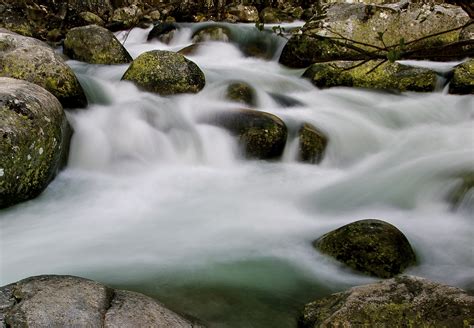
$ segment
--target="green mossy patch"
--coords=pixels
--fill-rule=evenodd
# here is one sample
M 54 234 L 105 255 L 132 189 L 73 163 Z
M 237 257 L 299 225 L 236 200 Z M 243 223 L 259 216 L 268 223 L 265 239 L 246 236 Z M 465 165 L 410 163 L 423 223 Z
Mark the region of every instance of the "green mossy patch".
M 248 84 L 244 82 L 233 82 L 227 87 L 226 94 L 227 99 L 245 104 L 252 107 L 257 105 L 256 96 L 256 91 Z
M 166 51 L 154 50 L 142 54 L 134 60 L 122 78 L 124 80 L 132 81 L 139 87 L 144 90 L 164 95 L 170 95 L 182 93 L 198 93 L 205 85 L 205 79 L 204 74 L 195 63 L 187 59 L 182 55 L 177 53 Z
M 474 59 L 470 59 L 465 62 L 455 67 L 453 71 L 453 76 L 450 82 L 449 89 L 449 93 L 454 94 L 474 94 Z
M 408 267 L 416 263 L 416 256 L 407 239 L 397 228 L 392 225 L 380 220 L 360 220 L 344 226 L 328 233 L 313 242 L 314 247 L 323 253 L 331 256 L 355 270 L 371 275 L 383 278 L 387 278 L 392 277 L 402 272 Z

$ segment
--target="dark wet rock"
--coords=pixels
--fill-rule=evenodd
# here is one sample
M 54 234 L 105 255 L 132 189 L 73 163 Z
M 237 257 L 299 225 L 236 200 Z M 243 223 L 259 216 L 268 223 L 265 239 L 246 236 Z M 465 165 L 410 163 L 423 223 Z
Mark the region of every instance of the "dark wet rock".
M 354 287 L 346 291 L 334 294 L 307 304 L 297 326 L 303 328 L 330 327 L 352 327 L 356 322 L 358 327 L 468 327 L 474 323 L 474 298 L 461 289 L 413 276 L 402 276 L 371 284 Z
M 272 98 L 275 101 L 282 107 L 291 107 L 302 106 L 303 104 L 298 100 L 292 97 L 286 95 L 275 93 L 269 92 L 269 94 Z
M 470 59 L 465 62 L 455 67 L 453 71 L 453 76 L 450 82 L 449 87 L 449 93 L 454 94 L 474 94 L 474 59 Z
M 223 127 L 238 137 L 239 142 L 243 149 L 245 155 L 250 158 L 265 159 L 273 159 L 278 158 L 282 155 L 286 142 L 288 132 L 285 124 L 281 119 L 274 115 L 269 113 L 253 110 L 243 109 L 241 110 L 220 112 L 210 119 L 210 123 Z
M 132 81 L 139 87 L 144 90 L 164 95 L 170 95 L 182 93 L 198 93 L 205 85 L 205 79 L 204 74 L 195 63 L 187 59 L 182 54 L 166 51 L 153 50 L 142 54 L 134 60 L 122 78 L 124 80 Z
M 0 318 L 7 327 L 104 327 L 108 328 L 123 327 L 201 327 L 166 308 L 161 304 L 149 297 L 138 293 L 113 289 L 94 281 L 82 278 L 70 276 L 57 276 L 49 275 L 32 277 L 20 281 L 0 288 Z
M 38 40 L 31 38 L 22 36 L 0 28 L 0 68 L 1 66 L 0 76 L 25 80 L 36 84 L 46 89 L 56 96 L 63 106 L 67 108 L 78 108 L 87 106 L 87 100 L 83 90 L 71 68 L 67 65 L 59 54 L 55 53 L 53 49 L 46 44 Z
M 93 64 L 120 64 L 132 62 L 132 57 L 117 39 L 112 32 L 102 27 L 95 25 L 89 25 L 89 26 L 73 28 L 68 32 L 64 41 L 64 53 L 71 58 Z
M 303 77 L 310 79 L 313 84 L 319 88 L 326 88 L 340 86 L 403 91 L 429 92 L 434 90 L 436 86 L 437 78 L 436 72 L 426 68 L 408 66 L 394 62 L 385 61 L 383 64 L 381 60 L 372 60 L 365 63 L 348 61 L 344 61 L 321 63 L 317 63 L 310 66 L 303 75 Z
M 355 270 L 371 275 L 383 278 L 389 278 L 401 273 L 408 267 L 416 263 L 416 259 L 415 254 L 409 242 L 402 232 L 392 225 L 380 220 L 361 220 L 346 225 L 324 235 L 313 242 L 314 247 L 323 253 L 331 256 Z
M 194 33 L 192 37 L 192 41 L 196 43 L 200 42 L 213 41 L 229 42 L 231 39 L 231 34 L 230 30 L 226 27 L 220 26 L 211 26 L 200 29 Z
M 244 82 L 234 82 L 227 87 L 226 94 L 227 99 L 244 104 L 251 106 L 256 106 L 257 101 L 256 96 L 257 98 L 255 89 L 248 84 Z
M 292 67 L 307 67 L 313 63 L 340 60 L 361 60 L 370 58 L 376 47 L 385 48 L 384 44 L 388 46 L 399 46 L 403 38 L 403 50 L 408 51 L 416 51 L 406 55 L 406 58 L 442 60 L 447 56 L 463 58 L 473 55 L 474 45 L 464 45 L 458 48 L 440 47 L 462 39 L 460 29 L 425 39 L 419 42 L 409 42 L 429 35 L 463 26 L 469 21 L 469 16 L 459 7 L 443 4 L 428 6 L 417 3 L 411 3 L 405 8 L 401 4 L 383 5 L 358 4 L 334 4 L 330 5 L 324 15 L 316 16 L 303 27 L 301 35 L 296 35 L 289 40 L 282 52 L 279 63 Z M 433 53 L 432 47 L 437 47 L 437 51 Z M 358 42 L 357 44 L 351 43 L 347 39 Z M 360 48 L 362 51 L 355 50 L 354 47 Z
M 0 209 L 38 196 L 47 186 L 57 173 L 62 164 L 62 160 L 66 157 L 69 143 L 70 131 L 62 106 L 54 96 L 43 88 L 29 82 L 10 78 L 0 77 L 0 136 L 1 140 L 0 145 Z
M 260 13 L 260 21 L 266 24 L 278 24 L 284 22 L 288 22 L 293 20 L 293 18 L 282 10 L 281 10 L 277 8 L 269 7 L 265 7 Z
M 183 55 L 186 56 L 190 56 L 194 55 L 198 52 L 201 47 L 201 44 L 192 44 L 178 51 L 178 53 Z
M 315 164 L 319 163 L 323 158 L 326 147 L 328 142 L 327 137 L 314 126 L 306 122 L 300 129 L 298 133 L 299 141 L 299 161 Z
M 150 41 L 156 39 L 164 43 L 169 43 L 173 37 L 173 36 L 175 32 L 178 28 L 176 24 L 175 23 L 163 22 L 158 22 L 152 29 L 149 33 L 146 41 Z

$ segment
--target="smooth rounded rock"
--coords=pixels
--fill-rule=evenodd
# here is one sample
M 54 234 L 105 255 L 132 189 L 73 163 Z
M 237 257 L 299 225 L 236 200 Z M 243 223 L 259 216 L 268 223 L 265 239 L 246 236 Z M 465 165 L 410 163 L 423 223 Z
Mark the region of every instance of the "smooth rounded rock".
M 454 94 L 474 94 L 474 59 L 470 59 L 465 62 L 461 64 L 456 66 L 453 71 L 453 76 L 450 82 L 449 87 L 449 93 Z
M 402 232 L 392 225 L 386 222 L 379 220 L 360 220 L 341 227 L 324 235 L 313 242 L 314 247 L 323 253 L 328 255 L 356 270 L 367 274 L 383 278 L 389 278 L 401 273 L 408 267 L 416 263 L 416 256 L 409 242 Z
M 70 132 L 64 111 L 61 105 L 53 95 L 44 89 L 34 84 L 24 81 L 8 78 L 0 78 L 0 208 L 7 207 L 38 196 L 55 176 L 67 154 Z
M 73 28 L 68 32 L 64 41 L 64 53 L 71 58 L 93 64 L 121 64 L 131 62 L 133 59 L 127 51 L 117 39 L 113 33 L 102 27 L 95 25 L 90 25 L 88 26 Z
M 229 29 L 225 27 L 221 26 L 210 26 L 201 29 L 195 32 L 192 37 L 192 41 L 196 43 L 201 42 L 214 41 L 229 42 L 231 39 L 231 33 Z
M 468 327 L 474 324 L 474 297 L 459 288 L 445 285 L 415 276 L 401 276 L 371 284 L 354 287 L 346 291 L 334 294 L 307 304 L 298 323 L 298 328 L 335 327 L 354 327 L 356 322 L 358 327 Z
M 303 162 L 314 164 L 318 163 L 322 160 L 328 142 L 327 137 L 314 126 L 308 123 L 304 123 L 298 132 L 299 142 L 299 160 Z
M 25 80 L 36 84 L 46 89 L 54 95 L 61 103 L 66 108 L 82 108 L 87 106 L 87 100 L 83 90 L 71 68 L 67 65 L 59 54 L 55 53 L 53 49 L 43 42 L 32 38 L 19 35 L 0 28 L 0 68 L 0 76 Z
M 0 309 L 5 325 L 12 327 L 103 327 L 107 328 L 160 327 L 171 327 L 182 328 L 201 327 L 166 308 L 154 299 L 138 293 L 110 288 L 100 283 L 79 277 L 47 275 L 28 278 L 0 288 Z
M 257 101 L 256 100 L 256 93 L 255 89 L 248 84 L 244 82 L 233 82 L 227 87 L 226 94 L 227 99 L 232 101 L 239 102 L 251 106 L 256 106 Z
M 160 41 L 161 42 L 168 44 L 172 39 L 176 30 L 178 29 L 177 25 L 175 23 L 165 22 L 160 22 L 156 24 L 155 24 L 151 31 L 149 33 L 147 37 L 147 41 L 150 41 L 156 39 Z
M 274 115 L 269 113 L 253 110 L 244 109 L 240 110 L 216 113 L 209 123 L 223 127 L 238 137 L 239 143 L 243 149 L 244 154 L 249 158 L 264 159 L 273 159 L 278 158 L 282 155 L 286 142 L 288 132 L 285 124 L 281 119 Z
M 170 95 L 184 93 L 198 93 L 205 85 L 205 75 L 195 63 L 187 59 L 181 54 L 168 51 L 153 50 L 142 54 L 134 60 L 121 79 L 134 82 L 141 89 L 163 95 Z

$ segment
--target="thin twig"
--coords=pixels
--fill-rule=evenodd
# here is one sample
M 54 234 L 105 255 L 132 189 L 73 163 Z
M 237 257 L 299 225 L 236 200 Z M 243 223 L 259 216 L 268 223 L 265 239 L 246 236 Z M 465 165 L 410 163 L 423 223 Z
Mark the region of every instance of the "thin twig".
M 386 62 L 387 62 L 387 59 L 383 59 L 383 60 L 370 70 L 365 74 L 367 75 L 371 73 L 377 69 L 379 67 Z

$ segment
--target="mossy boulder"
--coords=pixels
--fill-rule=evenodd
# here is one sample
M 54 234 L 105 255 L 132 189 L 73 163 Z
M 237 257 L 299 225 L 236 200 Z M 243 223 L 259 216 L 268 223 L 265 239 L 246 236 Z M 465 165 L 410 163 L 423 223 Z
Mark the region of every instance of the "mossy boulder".
M 87 100 L 83 90 L 73 71 L 53 49 L 43 42 L 32 38 L 19 35 L 3 29 L 0 29 L 0 69 L 0 76 L 25 80 L 36 84 L 46 89 L 59 99 L 62 105 L 67 108 L 81 108 L 87 106 Z
M 232 101 L 239 102 L 246 105 L 251 106 L 256 106 L 257 101 L 256 100 L 256 92 L 254 88 L 247 83 L 243 82 L 233 82 L 227 87 L 226 94 L 226 98 Z
M 307 304 L 299 321 L 298 327 L 303 328 L 332 327 L 354 327 L 356 322 L 358 327 L 469 327 L 474 324 L 474 297 L 459 288 L 445 285 L 415 276 L 401 276 L 371 284 L 354 287 L 346 291 L 334 294 Z
M 322 159 L 328 142 L 327 137 L 314 126 L 308 123 L 304 123 L 298 132 L 299 144 L 299 153 L 298 153 L 300 161 L 315 164 L 319 163 Z
M 378 60 L 372 60 L 364 63 L 348 61 L 342 61 L 323 63 L 317 63 L 310 66 L 302 76 L 308 78 L 313 84 L 319 88 L 326 88 L 340 86 L 403 91 L 430 92 L 436 89 L 437 75 L 435 71 L 425 68 L 409 66 L 393 62 Z
M 192 41 L 196 43 L 200 42 L 213 41 L 229 42 L 231 39 L 231 32 L 229 28 L 222 26 L 209 26 L 198 30 L 194 33 L 192 37 Z
M 288 132 L 285 123 L 279 118 L 272 114 L 255 110 L 241 109 L 241 110 L 221 112 L 214 115 L 209 121 L 209 123 L 217 125 L 226 129 L 237 137 L 245 155 L 249 158 L 264 159 L 272 159 L 279 158 L 283 153 L 286 142 Z
M 454 94 L 474 94 L 474 59 L 470 59 L 465 62 L 461 64 L 456 66 L 453 71 L 453 76 L 450 82 L 449 87 L 449 93 Z
M 198 93 L 205 85 L 205 75 L 195 63 L 187 59 L 181 54 L 168 51 L 153 50 L 142 54 L 134 60 L 121 79 L 134 82 L 139 87 L 144 90 L 164 95 L 170 95 L 182 93 Z
M 240 4 L 239 5 L 233 6 L 228 8 L 227 11 L 228 14 L 235 16 L 238 21 L 246 23 L 253 22 L 253 23 L 258 21 L 259 20 L 259 16 L 257 8 L 254 6 L 248 5 L 248 6 Z
M 95 14 L 90 12 L 82 12 L 78 15 L 84 20 L 86 26 L 87 25 L 94 25 L 103 26 L 106 24 L 105 23 L 102 18 Z
M 171 41 L 173 37 L 175 32 L 178 28 L 178 27 L 175 23 L 169 22 L 157 22 L 149 33 L 147 37 L 147 41 L 150 41 L 155 39 L 167 44 Z
M 0 209 L 38 196 L 55 176 L 67 154 L 70 132 L 64 111 L 61 105 L 53 95 L 44 89 L 29 82 L 8 78 L 0 77 L 0 136 L 1 140 L 0 145 Z
M 6 286 L 0 287 L 0 323 L 4 322 L 7 327 L 147 327 L 174 327 L 181 328 L 202 327 L 175 313 L 153 299 L 144 295 L 135 292 L 113 289 L 100 283 L 86 279 L 72 276 L 45 275 L 31 277 Z
M 138 6 L 134 4 L 132 5 L 115 9 L 109 21 L 109 26 L 114 30 L 119 30 L 132 28 L 138 25 L 139 21 L 143 17 L 143 13 L 142 9 Z
M 446 60 L 447 54 L 452 58 L 463 58 L 471 56 L 474 50 L 473 44 L 456 48 L 442 47 L 462 39 L 460 29 L 454 30 L 448 33 L 439 34 L 444 31 L 461 27 L 469 21 L 469 16 L 459 7 L 446 4 L 437 4 L 430 6 L 402 1 L 398 4 L 384 5 L 363 4 L 359 3 L 350 4 L 342 3 L 329 5 L 323 15 L 316 16 L 304 25 L 301 34 L 294 35 L 285 46 L 281 54 L 280 63 L 288 66 L 301 68 L 306 67 L 313 63 L 340 60 L 359 60 L 370 59 L 373 52 L 387 46 L 400 46 L 402 38 L 407 58 L 439 60 Z M 438 35 L 414 43 L 409 42 L 434 34 Z M 358 43 L 347 41 L 352 40 Z
M 282 10 L 277 8 L 270 7 L 266 7 L 261 11 L 259 15 L 260 17 L 260 21 L 266 24 L 277 24 L 279 23 L 293 21 L 293 18 L 288 14 Z
M 409 242 L 402 232 L 392 225 L 386 222 L 379 220 L 361 220 L 346 225 L 324 235 L 313 242 L 313 246 L 323 253 L 331 256 L 355 270 L 378 277 L 385 278 L 389 278 L 401 273 L 408 267 L 416 263 L 416 256 Z
M 133 59 L 127 51 L 117 39 L 113 33 L 102 27 L 95 25 L 90 25 L 88 26 L 73 28 L 68 32 L 64 41 L 64 53 L 71 58 L 93 64 L 121 64 L 131 62 Z

